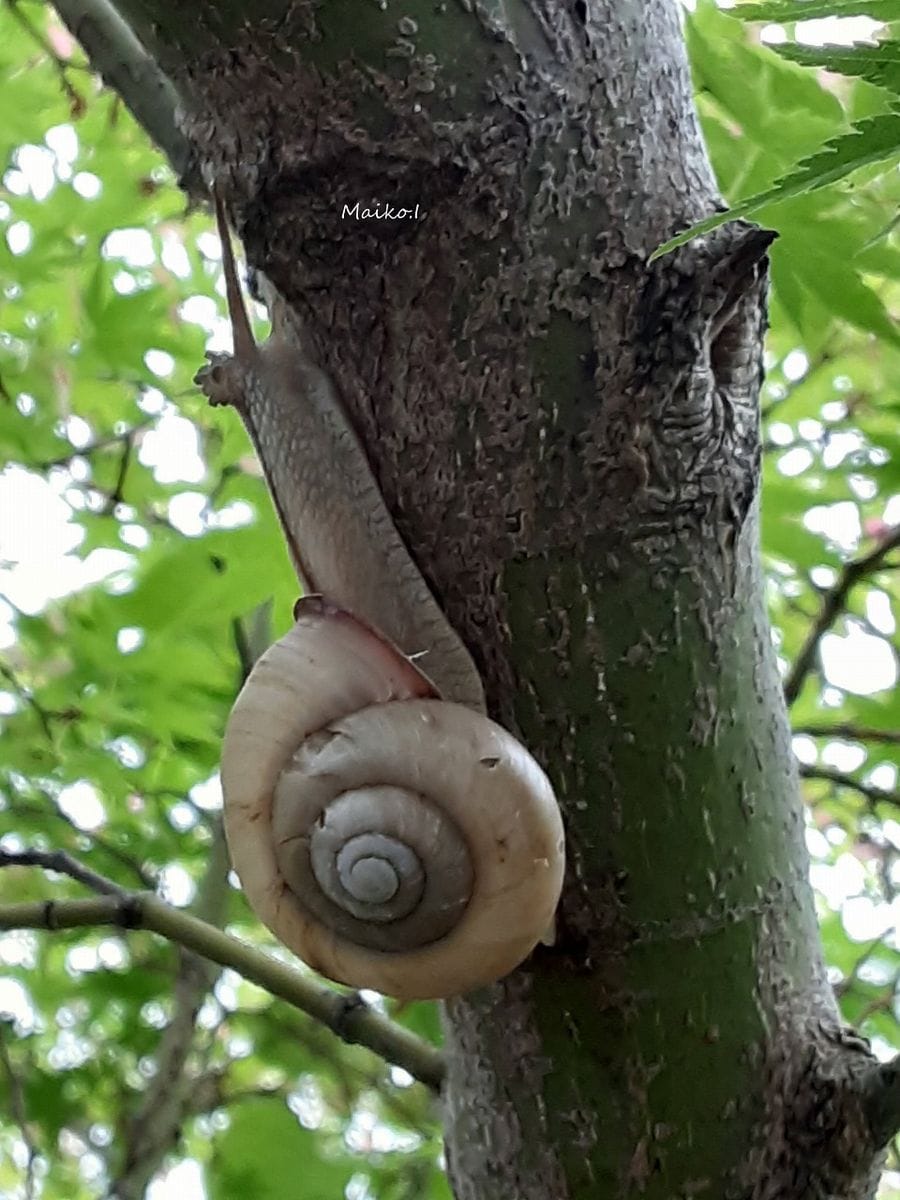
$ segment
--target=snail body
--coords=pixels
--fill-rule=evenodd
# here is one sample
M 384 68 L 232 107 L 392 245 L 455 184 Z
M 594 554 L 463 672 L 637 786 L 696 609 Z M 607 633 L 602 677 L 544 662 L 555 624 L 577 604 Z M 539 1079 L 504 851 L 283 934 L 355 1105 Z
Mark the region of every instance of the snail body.
M 314 969 L 334 980 L 407 999 L 455 996 L 498 979 L 518 965 L 552 926 L 564 870 L 563 825 L 550 783 L 537 763 L 515 738 L 485 716 L 482 683 L 470 654 L 446 618 L 395 528 L 363 449 L 329 378 L 308 360 L 283 305 L 275 303 L 276 330 L 264 345 L 255 345 L 238 285 L 221 203 L 215 195 L 235 347 L 234 357 L 215 355 L 196 378 L 212 403 L 236 406 L 256 448 L 298 576 L 309 593 L 295 608 L 296 625 L 257 661 L 232 710 L 226 729 L 221 764 L 226 833 L 235 869 L 253 910 L 278 938 Z

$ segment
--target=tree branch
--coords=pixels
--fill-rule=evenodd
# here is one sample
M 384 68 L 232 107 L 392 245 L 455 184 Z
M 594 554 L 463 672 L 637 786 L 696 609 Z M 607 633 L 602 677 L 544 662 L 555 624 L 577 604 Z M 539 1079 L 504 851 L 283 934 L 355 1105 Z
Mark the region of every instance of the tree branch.
M 114 515 L 116 507 L 123 502 L 123 495 L 128 469 L 131 459 L 133 444 L 130 439 L 125 439 L 122 444 L 116 478 L 112 491 L 109 495 L 106 503 L 104 515 Z
M 879 743 L 894 745 L 900 745 L 900 731 L 880 729 L 846 722 L 832 724 L 822 724 L 810 723 L 791 726 L 793 734 L 798 735 Z
M 295 1025 L 283 1023 L 284 1009 L 273 1013 L 272 1028 L 280 1036 L 295 1037 L 328 1068 L 338 1086 L 341 1103 L 351 1112 L 362 1093 L 371 1092 L 377 1094 L 379 1111 L 427 1141 L 434 1133 L 426 1123 L 427 1108 L 415 1102 L 417 1088 L 394 1087 L 384 1071 L 366 1070 L 354 1064 L 332 1046 L 327 1051 L 323 1049 L 324 1043 L 310 1037 L 311 1028 L 323 1038 L 330 1036 L 319 1026 L 309 1023 L 305 1026 L 299 1023 L 300 1013 L 291 1014 L 299 1019 Z M 279 1096 L 290 1094 L 291 1084 L 277 1084 L 272 1086 L 242 1087 L 230 1086 L 229 1070 L 215 1070 L 201 1076 L 192 1087 L 188 1114 L 198 1116 L 232 1105 L 255 1095 Z M 427 1092 L 429 1101 L 436 1100 L 432 1093 Z M 383 1069 L 385 1064 L 382 1058 L 380 1064 Z
M 790 400 L 801 386 L 807 385 L 817 372 L 832 361 L 833 353 L 826 349 L 816 357 L 810 360 L 807 369 L 799 379 L 781 381 L 779 385 L 782 394 L 772 399 L 767 405 L 761 405 L 760 419 L 765 422 L 772 418 L 776 411 Z
M 362 1044 L 433 1089 L 440 1090 L 444 1074 L 443 1056 L 431 1045 L 370 1009 L 356 994 L 341 995 L 273 957 L 187 913 L 174 908 L 151 894 L 133 892 L 122 895 L 63 901 L 33 901 L 0 905 L 0 930 L 30 929 L 51 931 L 105 925 L 152 931 L 238 974 L 320 1021 L 345 1042 Z
M 38 1150 L 31 1136 L 28 1125 L 25 1092 L 22 1079 L 16 1070 L 8 1049 L 6 1041 L 5 1021 L 0 1021 L 0 1061 L 7 1076 L 12 1114 L 17 1125 L 26 1149 L 27 1161 L 24 1184 L 24 1200 L 34 1200 L 36 1185 L 35 1166 L 38 1156 Z
M 76 826 L 68 816 L 55 806 L 48 796 L 47 803 L 43 805 L 15 798 L 8 801 L 7 811 L 25 816 L 35 816 L 61 822 L 75 835 L 90 842 L 93 848 L 107 855 L 134 875 L 144 890 L 153 890 L 156 880 L 151 872 L 144 869 L 140 863 L 96 832 L 82 830 Z M 5 786 L 9 786 L 9 780 L 4 777 L 2 781 Z
M 172 990 L 173 1000 L 172 1015 L 159 1040 L 154 1057 L 155 1071 L 152 1079 L 125 1123 L 122 1164 L 110 1191 L 120 1200 L 142 1200 L 152 1180 L 162 1166 L 168 1154 L 176 1148 L 185 1117 L 190 1110 L 196 1081 L 186 1070 L 188 1059 L 194 1050 L 197 1016 L 218 975 L 209 961 L 180 945 L 177 949 L 177 969 Z M 194 911 L 197 917 L 217 927 L 221 926 L 227 901 L 229 861 L 221 818 L 216 824 L 204 874 Z
M 67 852 L 62 850 L 44 851 L 36 849 L 30 849 L 19 851 L 7 851 L 0 848 L 0 868 L 16 866 L 38 866 L 68 876 L 100 894 L 124 898 L 129 895 L 128 891 L 113 881 L 83 864 Z
M 53 0 L 58 15 L 83 48 L 92 66 L 121 97 L 138 122 L 167 156 L 178 178 L 179 184 L 195 194 L 204 191 L 197 164 L 190 146 L 177 127 L 175 119 L 178 97 L 172 82 L 160 69 L 130 28 L 108 0 Z
M 84 98 L 72 84 L 67 72 L 77 65 L 66 61 L 56 52 L 42 30 L 34 25 L 20 8 L 17 0 L 7 0 L 7 7 L 14 18 L 52 63 L 59 78 L 60 84 L 69 102 L 72 117 L 78 119 L 84 112 L 86 107 Z
M 846 563 L 833 587 L 824 594 L 820 612 L 796 658 L 784 685 L 785 700 L 789 706 L 795 701 L 814 665 L 822 638 L 832 627 L 842 612 L 850 592 L 857 583 L 883 566 L 886 556 L 900 545 L 900 525 L 889 530 L 867 554 Z
M 157 415 L 147 415 L 121 433 L 100 437 L 80 448 L 74 448 L 66 454 L 50 459 L 43 460 L 34 464 L 36 470 L 46 472 L 54 468 L 68 467 L 74 459 L 87 458 L 96 453 L 120 445 L 133 446 L 136 436 L 158 420 Z
M 878 787 L 870 784 L 866 784 L 847 773 L 826 766 L 803 764 L 799 764 L 798 768 L 801 778 L 824 780 L 838 786 L 854 790 L 872 802 L 877 803 L 886 802 L 900 806 L 900 792 Z
M 876 951 L 884 945 L 883 935 L 874 939 L 864 951 L 856 960 L 849 972 L 844 975 L 843 979 L 836 983 L 833 990 L 836 997 L 840 998 L 846 994 L 857 980 L 860 970 L 871 958 Z M 861 1023 L 857 1018 L 855 1023 L 858 1028 Z
M 258 1010 L 250 1014 L 243 1010 L 245 1020 L 249 1017 L 261 1024 L 272 1033 L 278 1033 L 303 1045 L 306 1050 L 327 1066 L 329 1074 L 339 1082 L 346 1097 L 368 1090 L 377 1093 L 379 1102 L 383 1109 L 405 1126 L 415 1131 L 425 1140 L 430 1136 L 418 1104 L 410 1102 L 410 1088 L 396 1088 L 385 1074 L 383 1058 L 379 1058 L 379 1070 L 360 1065 L 354 1058 L 340 1054 L 331 1034 L 318 1023 L 309 1020 L 300 1011 L 290 1010 L 286 1013 L 271 1008 Z M 231 1093 L 224 1093 L 227 1099 Z
M 0 663 L 0 676 L 7 681 L 21 701 L 34 712 L 48 741 L 52 742 L 53 736 L 51 725 L 51 715 L 37 700 L 30 689 L 22 684 L 13 670 L 6 663 Z

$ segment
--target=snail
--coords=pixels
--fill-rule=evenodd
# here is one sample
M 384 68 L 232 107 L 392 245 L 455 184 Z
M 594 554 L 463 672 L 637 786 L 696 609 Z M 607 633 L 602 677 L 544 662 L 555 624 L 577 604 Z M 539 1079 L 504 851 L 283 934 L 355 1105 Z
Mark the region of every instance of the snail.
M 336 980 L 406 998 L 446 997 L 494 981 L 521 963 L 551 923 L 561 884 L 562 824 L 550 784 L 534 760 L 509 733 L 470 707 L 439 700 L 431 683 L 398 649 L 348 614 L 315 596 L 298 602 L 295 626 L 260 658 L 236 702 L 227 727 L 222 760 L 227 832 L 235 867 L 252 907 L 277 937 L 316 970 Z
M 513 736 L 485 716 L 482 684 L 472 658 L 444 615 L 396 530 L 363 449 L 329 378 L 309 361 L 287 309 L 274 299 L 272 335 L 264 345 L 255 344 L 238 284 L 222 204 L 214 190 L 235 351 L 232 357 L 215 354 L 195 378 L 212 403 L 236 406 L 255 446 L 297 573 L 307 593 L 296 605 L 294 626 L 258 659 L 233 707 L 225 732 L 221 767 L 226 833 L 235 870 L 252 909 L 281 942 L 317 971 L 335 981 L 405 999 L 449 997 L 492 983 L 519 965 L 552 926 L 564 871 L 563 826 L 552 788 L 541 767 Z

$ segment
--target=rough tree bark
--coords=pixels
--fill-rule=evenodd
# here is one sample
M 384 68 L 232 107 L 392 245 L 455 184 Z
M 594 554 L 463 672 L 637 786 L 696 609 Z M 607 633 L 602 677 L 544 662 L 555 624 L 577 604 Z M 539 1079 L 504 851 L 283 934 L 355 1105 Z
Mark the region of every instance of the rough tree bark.
M 503 984 L 445 1005 L 449 1074 L 445 1102 L 449 1174 L 458 1200 L 552 1200 L 583 1197 L 864 1198 L 873 1195 L 883 1146 L 897 1121 L 896 1071 L 876 1068 L 863 1042 L 842 1028 L 821 964 L 788 726 L 766 618 L 758 552 L 758 397 L 768 234 L 737 224 L 649 266 L 654 247 L 718 202 L 693 110 L 676 0 L 406 0 L 265 0 L 173 5 L 167 0 L 117 0 L 115 25 L 106 0 L 58 5 L 96 62 L 162 143 L 198 198 L 201 173 L 221 187 L 253 268 L 263 271 L 307 324 L 311 346 L 347 401 L 401 532 L 484 673 L 492 715 L 519 734 L 550 772 L 566 814 L 571 862 L 557 942 Z M 341 214 L 356 203 L 419 207 L 419 220 L 358 219 Z

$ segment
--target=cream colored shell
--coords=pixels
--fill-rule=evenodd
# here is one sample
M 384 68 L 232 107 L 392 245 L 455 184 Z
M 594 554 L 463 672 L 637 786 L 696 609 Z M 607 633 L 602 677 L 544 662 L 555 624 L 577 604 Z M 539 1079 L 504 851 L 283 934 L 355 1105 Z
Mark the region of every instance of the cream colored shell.
M 537 763 L 511 735 L 478 712 L 436 699 L 430 684 L 397 649 L 351 617 L 319 600 L 302 603 L 295 626 L 259 659 L 235 705 L 226 730 L 222 762 L 226 830 L 233 863 L 252 908 L 278 939 L 316 970 L 334 980 L 404 998 L 447 997 L 493 982 L 520 964 L 551 925 L 563 881 L 563 828 L 551 785 Z M 353 940 L 368 910 L 334 916 L 343 933 L 327 926 L 336 903 L 319 895 L 312 859 L 328 858 L 345 827 L 363 850 L 334 886 L 360 872 L 366 896 L 394 875 L 369 848 L 387 843 L 411 881 L 399 904 L 404 913 L 394 927 L 381 908 L 364 945 Z M 346 853 L 336 849 L 334 861 L 346 865 Z M 379 816 L 389 825 L 379 834 Z

